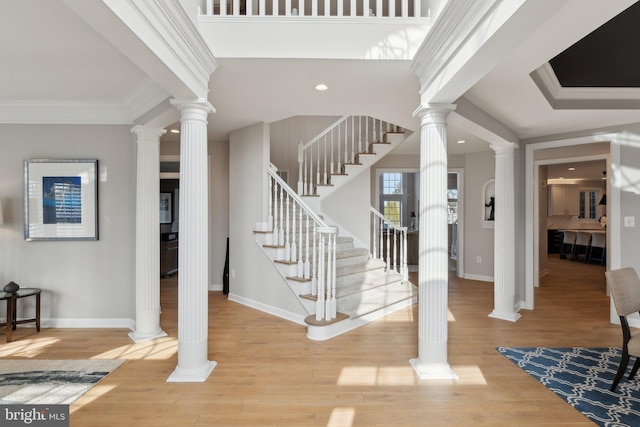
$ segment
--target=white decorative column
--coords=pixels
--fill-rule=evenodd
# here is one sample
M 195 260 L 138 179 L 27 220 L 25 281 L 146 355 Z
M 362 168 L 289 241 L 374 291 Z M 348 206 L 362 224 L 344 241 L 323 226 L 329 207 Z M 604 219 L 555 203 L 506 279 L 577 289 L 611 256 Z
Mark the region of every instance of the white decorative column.
M 136 126 L 131 131 L 137 135 L 137 166 L 136 189 L 136 317 L 135 330 L 128 334 L 135 343 L 168 335 L 160 328 L 160 279 L 159 260 L 160 246 L 159 223 L 159 152 L 160 138 L 167 130 L 143 126 Z
M 514 172 L 514 149 L 518 146 L 513 143 L 498 143 L 490 145 L 495 153 L 495 217 L 494 224 L 495 228 L 494 243 L 494 309 L 489 316 L 496 318 L 515 322 L 521 315 L 515 311 L 515 224 L 514 219 L 515 215 Z
M 172 100 L 172 104 L 179 110 L 181 116 L 180 165 L 179 235 L 180 243 L 178 267 L 178 365 L 168 379 L 167 382 L 204 382 L 217 363 L 208 360 L 208 186 L 207 159 L 207 114 L 216 110 L 204 98 L 191 100 Z
M 421 379 L 452 379 L 457 377 L 450 367 L 447 359 L 448 329 L 448 261 L 447 209 L 447 146 L 446 125 L 447 117 L 456 106 L 448 104 L 422 105 L 415 113 L 421 118 L 420 183 L 419 215 L 420 221 L 419 246 L 419 283 L 418 358 L 409 361 Z

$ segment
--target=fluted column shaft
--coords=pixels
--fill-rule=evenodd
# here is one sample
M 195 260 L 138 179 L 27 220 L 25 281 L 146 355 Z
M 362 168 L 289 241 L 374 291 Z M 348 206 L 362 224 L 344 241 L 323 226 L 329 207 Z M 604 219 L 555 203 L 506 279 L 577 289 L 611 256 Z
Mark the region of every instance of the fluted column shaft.
M 178 365 L 167 381 L 173 382 L 204 382 L 216 364 L 208 360 L 208 226 L 208 182 L 207 159 L 207 114 L 214 109 L 206 100 L 175 100 L 171 103 L 177 107 L 181 114 L 180 169 L 180 194 L 179 207 L 180 211 L 179 232 L 180 245 L 178 267 L 179 272 L 178 297 Z
M 515 322 L 520 316 L 515 309 L 515 215 L 514 162 L 514 150 L 517 144 L 509 143 L 491 145 L 495 153 L 495 203 L 494 268 L 494 309 L 489 316 Z
M 448 105 L 424 105 L 416 111 L 421 120 L 420 179 L 420 193 L 419 208 L 420 216 L 419 251 L 419 281 L 418 358 L 410 361 L 420 378 L 456 378 L 455 374 L 449 366 L 447 358 L 448 324 L 448 264 L 447 205 L 447 147 L 446 124 L 447 116 L 456 106 Z
M 137 135 L 136 219 L 136 317 L 135 330 L 128 335 L 136 342 L 144 341 L 168 335 L 160 328 L 160 283 L 159 260 L 160 237 L 158 228 L 159 220 L 159 150 L 160 138 L 167 130 L 142 126 L 136 126 L 131 131 Z

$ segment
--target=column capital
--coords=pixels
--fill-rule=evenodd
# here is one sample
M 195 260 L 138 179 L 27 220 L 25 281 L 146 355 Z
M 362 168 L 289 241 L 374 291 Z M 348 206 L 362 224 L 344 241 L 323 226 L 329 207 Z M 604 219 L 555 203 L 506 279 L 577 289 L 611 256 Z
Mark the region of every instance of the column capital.
M 495 142 L 490 144 L 490 146 L 494 152 L 498 155 L 512 154 L 515 149 L 519 148 L 519 144 L 512 142 L 503 142 L 497 143 Z
M 174 106 L 180 111 L 187 109 L 199 109 L 205 111 L 208 113 L 214 113 L 217 111 L 214 107 L 207 99 L 203 98 L 175 98 L 170 100 L 170 103 Z
M 155 141 L 159 142 L 159 138 L 166 133 L 166 129 L 148 126 L 142 125 L 137 125 L 131 129 L 131 132 L 137 135 L 138 139 L 138 142 L 145 141 Z
M 418 116 L 421 120 L 421 126 L 431 124 L 439 124 L 446 125 L 448 115 L 455 110 L 456 106 L 455 104 L 422 104 L 414 111 L 413 116 Z

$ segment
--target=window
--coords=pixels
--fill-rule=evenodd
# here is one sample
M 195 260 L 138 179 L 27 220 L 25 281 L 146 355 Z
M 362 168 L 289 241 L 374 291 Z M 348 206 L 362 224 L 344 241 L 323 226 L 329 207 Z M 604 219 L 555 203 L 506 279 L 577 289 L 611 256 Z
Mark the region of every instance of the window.
M 593 219 L 597 218 L 596 207 L 597 209 L 598 195 L 598 190 L 579 190 L 579 218 Z
M 458 215 L 458 189 L 447 189 L 447 196 L 448 200 L 447 204 L 448 210 L 447 208 L 448 216 L 448 224 L 453 224 L 457 223 Z
M 415 209 L 409 203 L 410 199 L 413 203 L 414 197 L 412 194 L 416 174 L 411 173 L 393 172 L 385 172 L 380 175 L 380 193 L 379 198 L 380 202 L 379 211 L 394 224 L 398 226 L 409 226 L 411 220 L 410 216 L 410 212 Z

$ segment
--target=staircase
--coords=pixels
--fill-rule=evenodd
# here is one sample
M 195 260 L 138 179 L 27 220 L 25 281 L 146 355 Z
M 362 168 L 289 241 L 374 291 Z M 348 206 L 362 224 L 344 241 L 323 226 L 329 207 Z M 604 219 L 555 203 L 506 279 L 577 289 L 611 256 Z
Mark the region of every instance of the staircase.
M 371 216 L 365 220 L 371 225 L 370 247 L 362 247 L 347 233 L 339 233 L 340 226 L 327 224 L 320 213 L 322 199 L 359 174 L 366 171 L 404 139 L 404 133 L 397 127 L 376 119 L 350 116 L 343 117 L 314 139 L 299 148 L 299 176 L 297 193 L 282 180 L 273 165 L 269 170 L 269 213 L 267 223 L 257 223 L 255 233 L 257 242 L 272 262 L 306 311 L 307 337 L 316 340 L 325 340 L 341 334 L 416 302 L 418 289 L 408 281 L 406 258 L 406 228 L 397 227 L 372 208 Z

